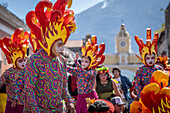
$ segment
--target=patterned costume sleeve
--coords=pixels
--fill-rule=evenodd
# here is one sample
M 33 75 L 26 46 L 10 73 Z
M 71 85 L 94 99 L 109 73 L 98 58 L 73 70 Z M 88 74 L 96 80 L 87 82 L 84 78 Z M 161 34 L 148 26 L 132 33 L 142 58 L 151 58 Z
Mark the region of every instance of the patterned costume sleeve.
M 73 74 L 71 75 L 76 76 L 79 72 L 80 71 L 76 68 L 78 67 L 71 67 L 67 66 L 67 72 Z
M 134 78 L 134 82 L 136 91 L 138 97 L 140 97 L 140 93 L 142 88 L 141 83 L 141 79 L 140 70 L 138 69 Z
M 34 89 L 37 79 L 38 74 L 37 71 L 38 73 L 37 65 L 38 65 L 36 61 L 37 60 L 32 59 L 32 60 L 30 59 L 27 63 L 25 73 L 25 87 L 24 91 L 25 89 L 24 93 L 25 97 L 24 109 L 24 113 L 26 112 L 27 113 L 38 113 L 39 111 L 37 106 L 36 97 L 35 99 Z
M 7 75 L 5 71 L 1 76 L 0 79 L 0 88 L 5 84 L 7 80 Z
M 16 82 L 15 96 L 15 100 L 18 100 L 20 98 L 20 94 L 23 92 L 24 86 L 24 81 L 25 67 L 21 72 L 21 73 L 18 78 Z
M 64 100 L 68 103 L 73 103 L 72 97 L 70 95 L 68 91 L 67 77 L 67 72 L 66 67 L 67 69 L 66 64 L 66 62 L 63 58 L 64 64 L 63 62 L 63 67 L 61 68 L 65 68 L 65 71 L 63 73 L 63 95 L 62 96 Z

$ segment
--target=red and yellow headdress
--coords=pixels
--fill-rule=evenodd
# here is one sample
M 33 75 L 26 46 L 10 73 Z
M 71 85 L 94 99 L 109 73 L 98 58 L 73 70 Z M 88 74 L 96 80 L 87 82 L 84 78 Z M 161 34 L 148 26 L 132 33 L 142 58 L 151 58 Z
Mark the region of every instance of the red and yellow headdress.
M 24 28 L 19 28 L 17 29 L 16 29 L 14 33 L 11 37 L 12 38 L 5 37 L 0 40 L 0 46 L 2 50 L 6 56 L 8 64 L 12 64 L 11 63 L 15 66 L 13 67 L 16 67 L 16 60 L 19 58 L 23 58 L 27 57 L 27 53 L 28 45 L 29 44 L 28 40 L 30 33 L 26 31 L 25 33 L 23 29 Z
M 130 113 L 169 113 L 170 111 L 170 87 L 167 87 L 169 78 L 168 74 L 160 70 L 158 70 L 153 73 L 150 84 L 146 85 L 141 92 L 141 99 L 140 97 L 139 101 L 135 101 L 131 104 L 130 109 Z
M 151 55 L 153 52 L 155 55 L 155 62 L 156 64 L 157 49 L 158 35 L 158 33 L 155 33 L 152 43 L 151 40 L 151 29 L 149 28 L 147 28 L 147 35 L 146 44 L 144 44 L 142 39 L 141 38 L 140 40 L 138 36 L 135 36 L 136 43 L 137 43 L 139 47 L 139 51 L 142 58 L 141 58 L 137 55 L 136 55 L 140 60 L 140 61 L 146 65 L 147 66 L 148 66 L 145 60 L 146 53 L 147 54 Z
M 73 32 L 74 32 L 76 28 L 76 25 L 74 19 L 74 12 L 71 10 L 65 9 L 65 8 L 67 4 L 69 9 L 70 8 L 72 3 L 72 0 L 57 0 L 57 3 L 56 1 L 53 7 L 53 4 L 48 0 L 42 0 L 44 1 L 40 1 L 36 6 L 35 11 L 31 11 L 27 13 L 26 18 L 26 22 L 29 27 L 31 30 L 32 38 L 34 37 L 36 41 L 35 41 L 37 46 L 33 49 L 39 49 L 43 48 L 48 54 L 49 55 L 51 55 L 51 48 L 54 43 L 59 40 L 62 40 L 64 44 L 66 43 L 72 31 Z
M 164 67 L 166 69 L 170 69 L 170 65 L 169 67 L 168 62 L 169 58 L 166 56 L 162 57 L 160 55 L 157 59 L 157 63 L 161 63 Z
M 105 55 L 103 54 L 105 50 L 105 44 L 103 43 L 99 45 L 100 51 L 98 52 L 97 38 L 96 36 L 92 36 L 91 41 L 91 43 L 89 39 L 85 45 L 85 48 L 83 45 L 81 48 L 82 53 L 82 57 L 86 57 L 87 58 L 89 57 L 91 61 L 89 66 L 88 69 L 94 69 L 99 65 L 103 63 L 105 59 Z

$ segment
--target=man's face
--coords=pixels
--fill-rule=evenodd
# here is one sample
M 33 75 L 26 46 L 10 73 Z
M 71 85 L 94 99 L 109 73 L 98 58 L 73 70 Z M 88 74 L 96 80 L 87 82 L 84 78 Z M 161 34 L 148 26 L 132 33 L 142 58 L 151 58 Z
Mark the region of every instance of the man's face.
M 61 55 L 64 50 L 63 44 L 64 45 L 62 40 L 57 40 L 59 41 L 55 42 L 52 48 L 52 53 L 56 55 L 57 57 L 60 53 Z
M 115 109 L 116 113 L 123 113 L 123 105 L 119 105 L 115 104 Z
M 153 52 L 151 55 L 147 54 L 145 58 L 146 64 L 149 66 L 153 66 L 155 62 L 155 54 Z
M 25 67 L 26 63 L 26 58 L 22 59 L 23 58 L 19 58 L 18 60 L 17 58 L 17 66 L 19 69 L 23 69 Z
M 81 65 L 83 69 L 88 67 L 90 63 L 90 60 L 87 58 L 83 57 L 81 60 Z
M 118 78 L 120 76 L 120 72 L 118 70 L 114 70 L 113 73 L 115 78 Z

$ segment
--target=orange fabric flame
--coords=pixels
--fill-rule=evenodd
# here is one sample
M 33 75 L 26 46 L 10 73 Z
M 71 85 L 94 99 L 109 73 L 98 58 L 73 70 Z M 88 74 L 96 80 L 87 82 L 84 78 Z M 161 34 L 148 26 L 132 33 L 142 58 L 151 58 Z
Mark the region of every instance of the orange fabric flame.
M 130 109 L 130 113 L 166 113 L 170 112 L 170 87 L 167 87 L 168 83 L 169 77 L 166 73 L 160 70 L 158 70 L 154 72 L 151 79 L 150 84 L 146 85 L 141 92 L 141 96 L 140 101 L 135 101 L 131 104 Z M 148 112 L 143 112 L 146 111 Z

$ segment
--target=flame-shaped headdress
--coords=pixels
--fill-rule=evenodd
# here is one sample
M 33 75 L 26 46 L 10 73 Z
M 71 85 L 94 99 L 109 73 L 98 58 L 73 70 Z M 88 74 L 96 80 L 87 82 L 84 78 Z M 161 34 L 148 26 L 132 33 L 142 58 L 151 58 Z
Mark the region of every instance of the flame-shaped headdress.
M 83 45 L 81 48 L 82 53 L 82 57 L 86 57 L 87 58 L 89 57 L 91 61 L 89 66 L 88 69 L 94 69 L 99 65 L 103 63 L 105 59 L 105 55 L 103 54 L 105 50 L 105 44 L 103 43 L 99 45 L 100 51 L 98 52 L 97 38 L 96 36 L 92 36 L 91 41 L 90 43 L 89 39 L 85 45 L 85 48 Z
M 130 109 L 130 113 L 170 113 L 170 87 L 167 87 L 169 78 L 168 74 L 160 70 L 158 70 L 153 73 L 150 84 L 146 85 L 141 92 L 141 96 L 140 101 L 135 101 L 131 104 Z
M 157 63 L 161 63 L 164 67 L 166 69 L 170 69 L 170 65 L 169 67 L 168 62 L 169 58 L 166 56 L 162 57 L 160 55 L 157 59 Z
M 146 65 L 147 66 L 148 66 L 145 60 L 146 53 L 147 54 L 151 55 L 153 52 L 155 55 L 155 61 L 154 65 L 156 63 L 157 49 L 158 35 L 158 33 L 155 33 L 152 43 L 151 42 L 151 29 L 149 28 L 147 28 L 147 35 L 146 44 L 144 44 L 142 39 L 141 38 L 140 40 L 138 36 L 135 36 L 136 43 L 137 43 L 139 47 L 139 51 L 142 58 L 141 58 L 137 55 L 136 55 L 140 60 L 140 61 Z
M 19 58 L 23 58 L 27 57 L 27 53 L 28 45 L 29 44 L 28 40 L 30 33 L 29 33 L 26 31 L 24 32 L 23 28 L 19 28 L 17 29 L 16 29 L 14 33 L 11 37 L 12 38 L 5 37 L 0 40 L 0 46 L 2 50 L 6 56 L 8 64 L 12 64 L 11 63 L 15 66 L 13 67 L 16 67 L 16 60 Z
M 64 44 L 66 43 L 72 31 L 73 32 L 74 32 L 76 28 L 76 25 L 74 19 L 74 12 L 71 10 L 65 9 L 65 8 L 67 4 L 69 9 L 70 8 L 72 3 L 72 0 L 57 0 L 54 5 L 48 0 L 43 0 L 38 3 L 35 9 L 35 11 L 31 11 L 27 13 L 26 20 L 27 25 L 28 25 L 31 30 L 32 37 L 30 38 L 34 38 L 36 40 L 35 42 L 31 42 L 33 46 L 33 50 L 39 49 L 43 48 L 48 54 L 49 55 L 51 55 L 51 48 L 55 41 L 62 40 Z

